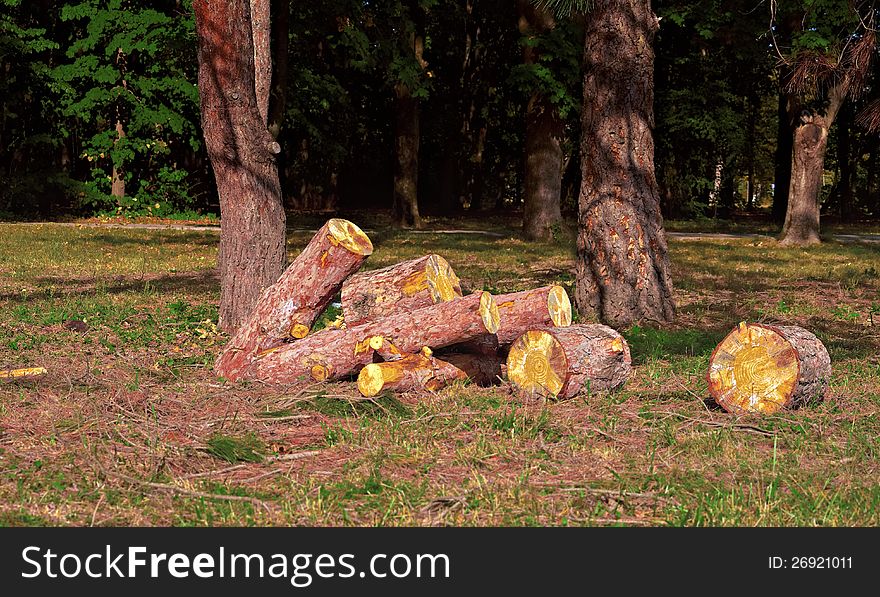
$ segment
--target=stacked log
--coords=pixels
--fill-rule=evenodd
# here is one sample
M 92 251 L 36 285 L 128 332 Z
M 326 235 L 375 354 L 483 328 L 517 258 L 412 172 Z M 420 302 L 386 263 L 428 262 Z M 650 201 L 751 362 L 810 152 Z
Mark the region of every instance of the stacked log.
M 624 385 L 631 371 L 631 358 L 628 345 L 621 335 L 607 326 L 596 324 L 580 324 L 546 330 L 531 330 L 522 335 L 511 345 L 507 359 L 507 373 L 509 379 L 525 398 L 541 397 L 562 399 L 574 397 L 583 390 L 594 391 L 616 390 Z
M 306 377 L 319 381 L 339 379 L 358 372 L 360 368 L 372 362 L 379 350 L 387 354 L 416 353 L 424 346 L 433 348 L 446 346 L 488 333 L 493 333 L 498 329 L 499 317 L 492 295 L 486 291 L 410 311 L 400 312 L 382 319 L 343 329 L 324 330 L 293 343 L 283 345 L 260 355 L 243 374 L 248 378 L 274 383 L 291 383 Z
M 428 347 L 424 347 L 419 353 L 407 355 L 400 359 L 387 362 L 367 364 L 358 374 L 357 385 L 361 394 L 366 397 L 372 397 L 387 389 L 393 389 L 404 392 L 416 390 L 433 392 L 441 389 L 453 382 L 468 379 L 468 374 L 451 363 L 436 358 Z
M 263 291 L 248 322 L 237 331 L 215 363 L 215 373 L 231 380 L 238 379 L 259 354 L 273 350 L 292 340 L 305 338 L 314 322 L 327 307 L 332 299 L 340 290 L 344 281 L 359 268 L 373 250 L 371 240 L 356 225 L 346 220 L 333 218 L 329 220 L 317 233 L 281 276 L 277 282 Z
M 711 356 L 707 375 L 710 396 L 726 411 L 739 414 L 750 413 L 772 414 L 786 408 L 793 408 L 822 398 L 827 389 L 831 372 L 830 357 L 822 342 L 813 334 L 798 326 L 777 326 L 742 322 L 718 345 Z
M 412 310 L 442 302 L 446 302 L 462 296 L 460 281 L 447 261 L 439 255 L 433 254 L 406 261 L 384 268 L 351 276 L 342 286 L 341 301 L 345 321 L 348 326 L 358 325 L 368 321 L 376 321 L 397 312 Z

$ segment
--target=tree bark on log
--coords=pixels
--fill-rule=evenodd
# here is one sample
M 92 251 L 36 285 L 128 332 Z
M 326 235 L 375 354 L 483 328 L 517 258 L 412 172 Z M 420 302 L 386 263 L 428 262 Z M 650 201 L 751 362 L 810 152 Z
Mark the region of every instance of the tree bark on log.
M 341 302 L 346 325 L 353 326 L 368 321 L 375 321 L 399 311 L 411 310 L 462 297 L 460 282 L 448 262 L 440 255 L 433 254 L 406 261 L 378 270 L 357 274 L 347 279 L 342 286 Z
M 581 154 L 582 180 L 579 199 L 579 227 L 575 303 L 581 314 L 596 313 L 600 320 L 616 327 L 623 327 L 641 320 L 669 321 L 675 313 L 667 246 L 659 204 L 659 191 L 654 173 L 653 110 L 653 79 L 654 57 L 652 42 L 659 25 L 648 0 L 595 0 L 586 18 Z
M 623 337 L 613 329 L 599 324 L 579 324 L 564 328 L 529 331 L 516 340 L 511 346 L 507 361 L 508 378 L 520 391 L 523 396 L 528 398 L 539 397 L 572 398 L 585 388 L 590 392 L 615 390 L 623 386 L 631 371 L 631 358 L 629 348 Z
M 276 161 L 280 147 L 266 128 L 265 115 L 261 115 L 255 89 L 254 44 L 248 0 L 232 0 L 221 2 L 194 0 L 199 66 L 198 84 L 202 127 L 206 147 L 216 179 L 221 211 L 221 227 L 219 259 L 221 289 L 219 327 L 232 335 L 247 321 L 263 289 L 274 283 L 283 271 L 287 258 L 285 242 L 286 222 Z
M 343 329 L 324 330 L 294 343 L 283 345 L 260 355 L 244 373 L 245 377 L 271 383 L 292 383 L 305 376 L 317 381 L 342 378 L 355 372 L 372 361 L 376 352 L 381 350 L 387 353 L 415 353 L 423 347 L 438 348 L 466 340 L 489 332 L 494 333 L 498 327 L 498 312 L 491 293 L 480 292 L 464 297 L 411 311 L 399 313 L 381 320 Z
M 373 250 L 371 241 L 356 225 L 346 220 L 333 218 L 326 223 L 273 285 L 264 290 L 250 318 L 233 337 L 215 363 L 215 374 L 234 380 L 260 353 L 281 345 L 293 339 L 300 339 L 306 336 L 314 322 L 326 308 L 347 277 L 358 269 Z
M 731 413 L 775 413 L 782 409 L 800 406 L 822 398 L 827 388 L 831 372 L 830 356 L 821 341 L 805 329 L 795 326 L 774 326 L 741 322 L 716 348 L 711 357 L 707 376 L 710 394 L 721 407 Z
M 463 381 L 468 377 L 465 372 L 452 364 L 434 357 L 429 349 L 425 348 L 417 354 L 411 354 L 395 361 L 368 364 L 360 371 L 357 381 L 358 390 L 364 397 L 372 397 L 387 389 L 394 389 L 402 392 L 411 391 L 424 391 L 435 392 L 455 381 Z

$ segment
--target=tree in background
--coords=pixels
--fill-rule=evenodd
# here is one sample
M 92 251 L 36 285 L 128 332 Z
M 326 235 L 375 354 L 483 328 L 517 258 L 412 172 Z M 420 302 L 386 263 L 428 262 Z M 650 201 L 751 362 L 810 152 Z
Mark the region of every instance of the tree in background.
M 267 128 L 268 96 L 270 84 L 265 81 L 265 73 L 257 77 L 255 65 L 267 62 L 265 55 L 255 61 L 255 46 L 261 53 L 270 51 L 266 44 L 255 44 L 251 22 L 251 6 L 248 0 L 195 0 L 193 4 L 198 38 L 199 88 L 201 104 L 201 120 L 207 149 L 215 174 L 221 209 L 221 234 L 219 260 L 221 295 L 219 318 L 220 327 L 230 333 L 236 332 L 250 314 L 262 290 L 277 280 L 286 264 L 286 220 L 276 162 L 280 147 Z M 262 81 L 258 97 L 256 83 Z M 269 0 L 250 0 L 261 3 Z
M 514 84 L 528 93 L 525 115 L 523 221 L 523 233 L 529 240 L 548 240 L 562 221 L 561 206 L 562 180 L 566 164 L 565 153 L 567 137 L 566 120 L 569 115 L 577 112 L 580 106 L 579 89 L 573 91 L 579 83 L 582 44 L 578 47 L 580 29 L 569 20 L 565 20 L 558 26 L 553 13 L 545 7 L 536 6 L 527 0 L 518 0 L 518 26 L 523 39 L 523 65 L 513 70 L 511 78 Z
M 785 65 L 784 79 L 787 113 L 793 129 L 791 171 L 791 182 L 785 220 L 780 238 L 781 244 L 803 246 L 819 243 L 820 193 L 823 183 L 824 163 L 830 129 L 846 99 L 861 94 L 864 90 L 875 48 L 873 2 L 846 3 L 828 0 L 824 2 L 791 2 L 778 5 L 780 20 L 793 23 L 790 43 L 791 51 L 780 55 Z M 778 49 L 785 40 L 775 42 Z

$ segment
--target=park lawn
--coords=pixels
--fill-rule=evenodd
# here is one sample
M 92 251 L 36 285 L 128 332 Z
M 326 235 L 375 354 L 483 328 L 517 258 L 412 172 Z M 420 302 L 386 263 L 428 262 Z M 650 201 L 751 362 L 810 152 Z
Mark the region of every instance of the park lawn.
M 878 525 L 880 516 L 880 246 L 829 243 L 808 250 L 780 249 L 769 239 L 671 240 L 670 247 L 679 313 L 675 325 L 626 329 L 634 359 L 634 373 L 624 391 L 538 405 L 521 406 L 506 387 L 483 389 L 458 385 L 431 397 L 386 394 L 373 401 L 360 398 L 353 383 L 278 388 L 256 383 L 227 384 L 211 375 L 211 363 L 227 338 L 215 329 L 219 288 L 214 268 L 218 236 L 212 231 L 136 230 L 0 224 L 0 367 L 45 366 L 49 375 L 33 381 L 0 382 L 0 524 L 7 525 L 815 525 Z M 735 417 L 706 402 L 705 370 L 714 345 L 740 320 L 799 324 L 815 332 L 828 346 L 833 362 L 831 389 L 824 402 L 772 417 Z M 467 288 L 504 292 L 557 282 L 572 292 L 574 255 L 571 240 L 544 244 L 481 235 L 415 234 L 379 229 L 371 233 L 376 249 L 367 267 L 378 267 L 434 251 L 451 261 Z M 288 240 L 292 258 L 311 236 L 297 231 Z

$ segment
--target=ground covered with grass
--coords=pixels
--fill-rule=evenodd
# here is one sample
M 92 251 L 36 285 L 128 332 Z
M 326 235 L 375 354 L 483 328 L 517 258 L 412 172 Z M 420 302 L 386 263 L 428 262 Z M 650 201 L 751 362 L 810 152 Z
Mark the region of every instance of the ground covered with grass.
M 374 400 L 361 399 L 353 383 L 272 387 L 257 383 L 227 384 L 211 375 L 211 362 L 227 338 L 217 331 L 216 233 L 210 231 L 136 230 L 0 224 L 0 368 L 44 366 L 49 374 L 31 381 L 0 381 L 0 524 L 11 525 L 809 525 L 880 525 L 880 245 L 828 243 L 808 250 L 782 249 L 766 238 L 670 240 L 679 315 L 674 325 L 626 329 L 636 367 L 624 391 L 538 405 L 521 405 L 504 385 L 489 390 L 457 385 L 430 397 L 386 394 Z M 834 375 L 825 401 L 771 417 L 735 417 L 707 401 L 705 371 L 713 346 L 740 320 L 797 324 L 816 332 L 831 352 Z M 574 255 L 570 238 L 543 245 L 479 234 L 409 234 L 378 228 L 370 233 L 377 250 L 367 263 L 371 269 L 434 251 L 447 258 L 470 290 L 511 291 L 557 282 L 572 290 Z M 294 232 L 289 240 L 291 258 L 309 241 L 310 233 Z

